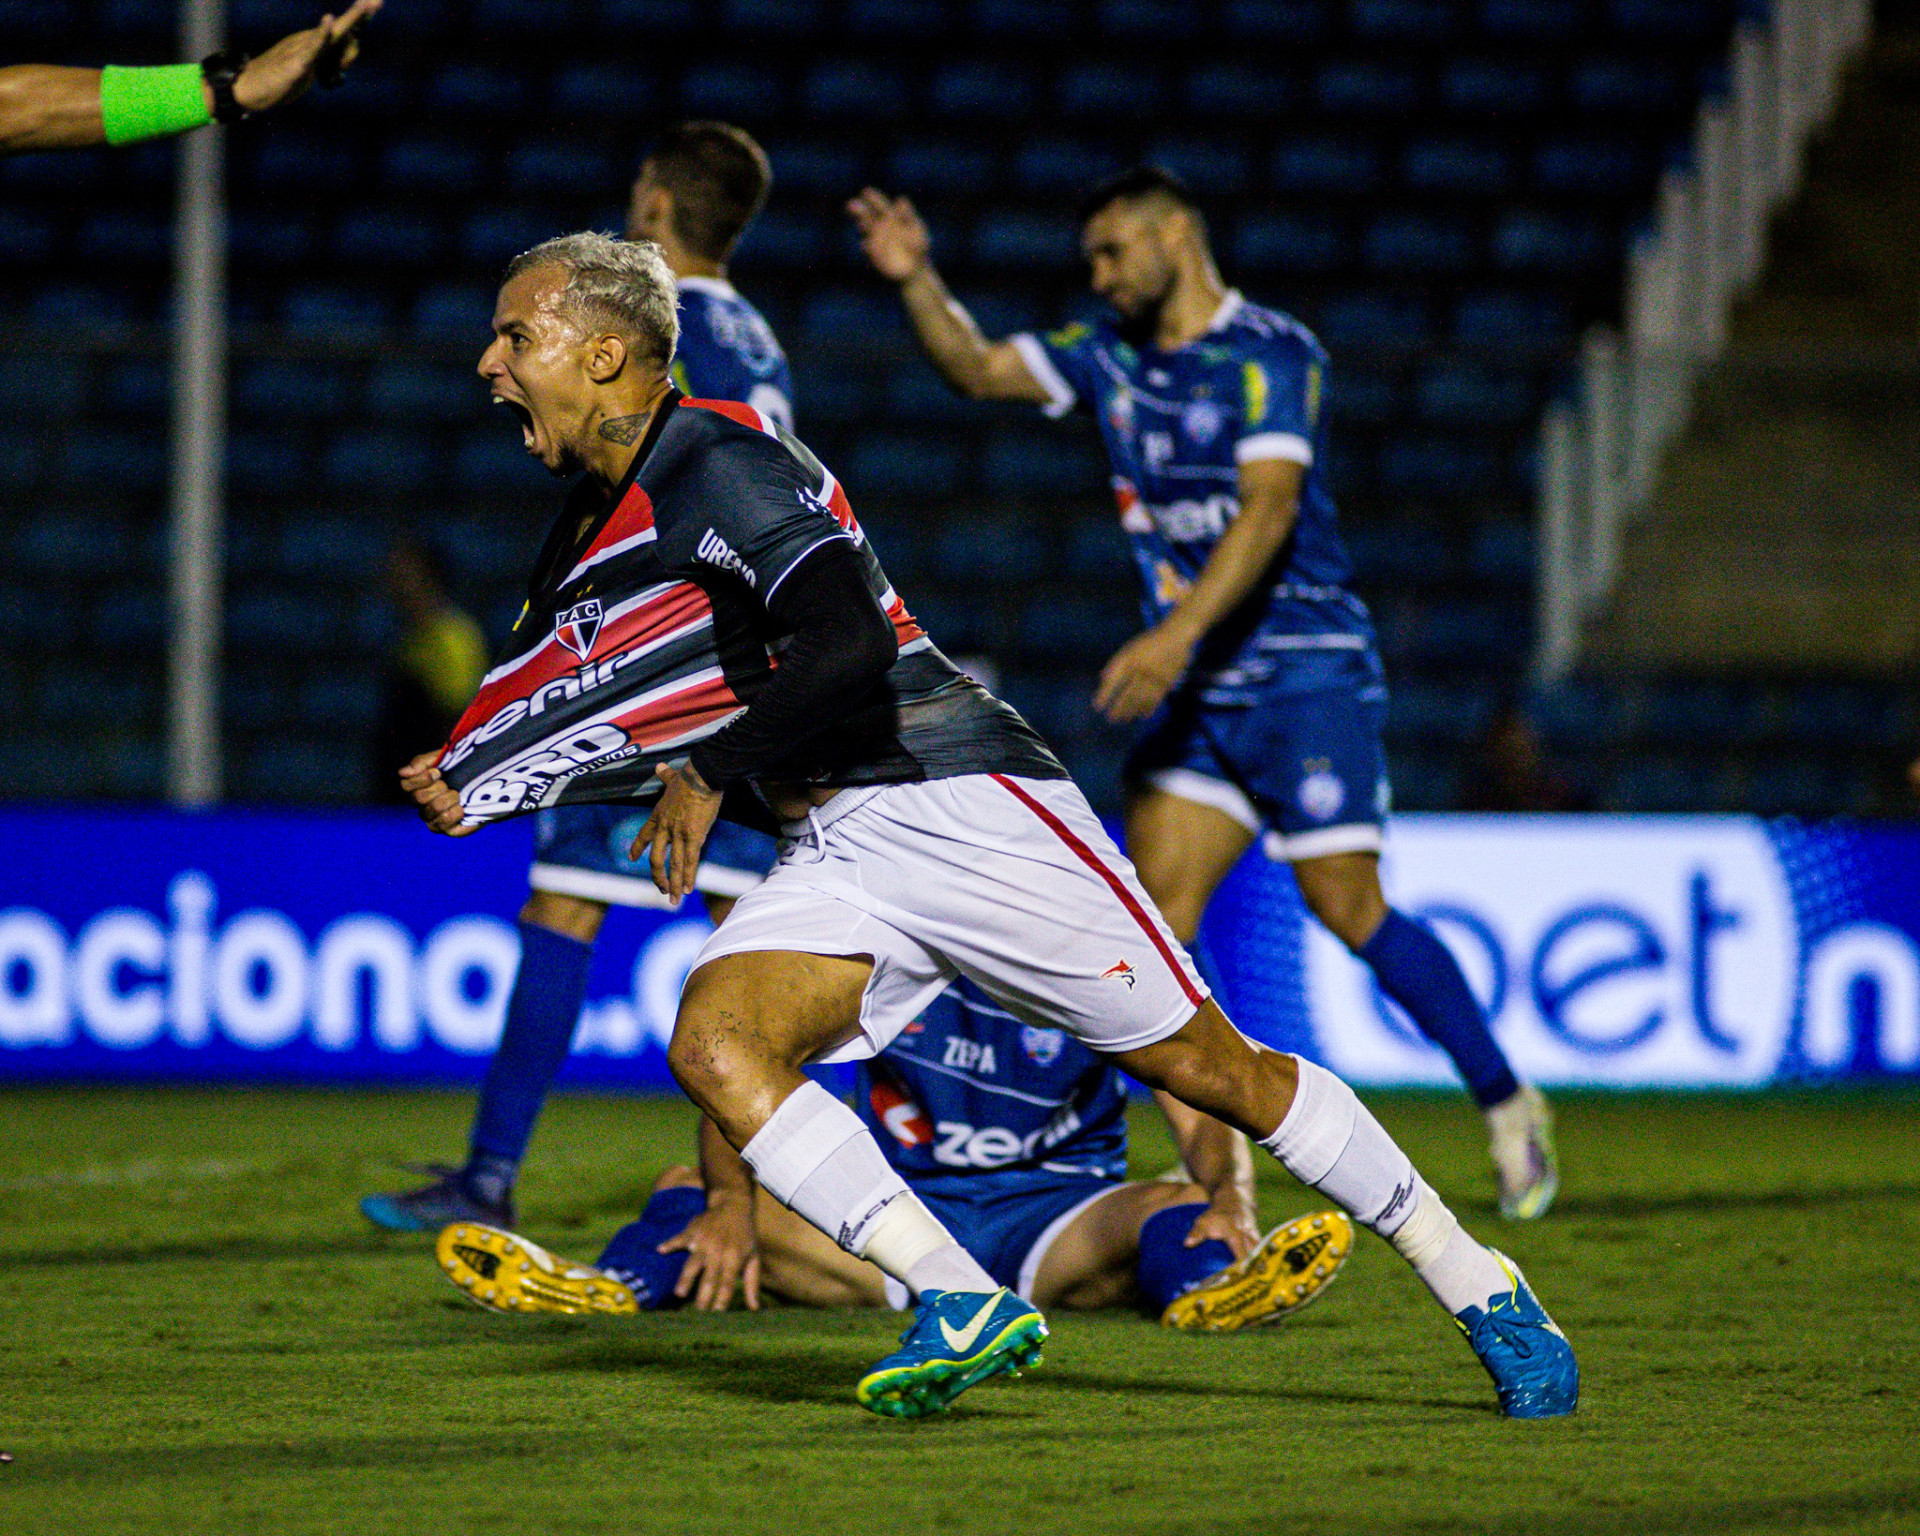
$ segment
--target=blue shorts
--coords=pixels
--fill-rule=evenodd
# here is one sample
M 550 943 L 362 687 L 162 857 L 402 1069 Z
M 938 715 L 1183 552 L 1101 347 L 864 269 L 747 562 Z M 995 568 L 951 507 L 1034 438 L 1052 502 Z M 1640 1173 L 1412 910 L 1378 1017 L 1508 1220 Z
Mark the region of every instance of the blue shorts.
M 1265 832 L 1264 849 L 1272 859 L 1297 860 L 1355 851 L 1379 851 L 1391 794 L 1381 734 L 1386 712 L 1386 691 L 1373 668 L 1357 668 L 1353 686 L 1296 693 L 1275 690 L 1250 706 L 1205 705 L 1183 690 L 1149 720 L 1127 761 L 1125 780 L 1221 810 L 1256 835 Z
M 1124 1186 L 1123 1182 L 1090 1176 L 1022 1173 L 970 1175 L 964 1182 L 980 1186 L 967 1193 L 935 1193 L 927 1185 L 909 1180 L 910 1186 L 955 1238 L 998 1282 L 1028 1300 L 1041 1263 L 1058 1235 L 1084 1207 Z M 898 1309 L 906 1306 L 906 1289 L 890 1279 L 887 1285 L 889 1299 Z M 944 1178 L 937 1182 L 951 1190 L 956 1180 Z
M 529 877 L 531 888 L 625 906 L 667 908 L 671 903 L 654 887 L 648 865 L 630 859 L 627 852 L 649 813 L 643 806 L 589 804 L 551 808 L 536 814 L 534 862 Z M 695 888 L 708 896 L 738 898 L 759 884 L 776 862 L 776 842 L 772 837 L 720 820 L 709 835 L 696 876 Z

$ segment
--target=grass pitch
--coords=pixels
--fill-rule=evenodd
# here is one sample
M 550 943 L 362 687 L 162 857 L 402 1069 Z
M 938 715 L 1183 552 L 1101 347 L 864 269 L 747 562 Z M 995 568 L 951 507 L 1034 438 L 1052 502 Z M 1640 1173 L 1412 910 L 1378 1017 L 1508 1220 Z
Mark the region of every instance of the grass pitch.
M 1581 1354 L 1582 1411 L 1570 1421 L 1503 1422 L 1481 1369 L 1389 1249 L 1367 1236 L 1327 1298 L 1283 1328 L 1219 1339 L 1170 1334 L 1132 1316 L 1056 1314 L 1046 1364 L 1023 1381 L 976 1388 L 948 1418 L 902 1425 L 858 1410 L 851 1385 L 899 1330 L 893 1317 L 798 1312 L 581 1321 L 492 1318 L 457 1299 L 432 1264 L 427 1241 L 372 1234 L 352 1208 L 360 1192 L 404 1183 L 387 1160 L 453 1152 L 470 1109 L 462 1096 L 87 1090 L 0 1093 L 0 1449 L 0 1529 L 33 1532 L 723 1532 L 995 1533 L 1036 1531 L 1577 1532 L 1920 1531 L 1920 1096 L 1885 1093 L 1767 1097 L 1562 1097 L 1559 1109 L 1567 1185 L 1556 1213 L 1537 1227 L 1500 1227 L 1472 1113 L 1457 1097 L 1376 1096 L 1375 1109 L 1470 1224 L 1519 1258 Z M 521 1192 L 524 1229 L 563 1253 L 587 1257 L 636 1207 L 657 1168 L 690 1155 L 690 1114 L 679 1103 L 570 1098 L 551 1105 Z M 1263 1161 L 1263 1213 L 1270 1221 L 1309 1208 L 1311 1197 Z M 1153 1172 L 1171 1157 L 1152 1112 L 1140 1116 L 1136 1166 Z

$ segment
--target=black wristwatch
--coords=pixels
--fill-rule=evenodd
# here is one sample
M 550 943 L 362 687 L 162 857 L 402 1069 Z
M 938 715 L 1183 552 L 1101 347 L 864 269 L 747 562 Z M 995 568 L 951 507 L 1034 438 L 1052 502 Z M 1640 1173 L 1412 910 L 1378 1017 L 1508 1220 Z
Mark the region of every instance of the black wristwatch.
M 241 121 L 252 115 L 237 102 L 233 90 L 234 82 L 250 61 L 249 56 L 221 50 L 208 55 L 200 62 L 203 78 L 212 91 L 214 103 L 213 115 L 216 122 L 227 123 Z

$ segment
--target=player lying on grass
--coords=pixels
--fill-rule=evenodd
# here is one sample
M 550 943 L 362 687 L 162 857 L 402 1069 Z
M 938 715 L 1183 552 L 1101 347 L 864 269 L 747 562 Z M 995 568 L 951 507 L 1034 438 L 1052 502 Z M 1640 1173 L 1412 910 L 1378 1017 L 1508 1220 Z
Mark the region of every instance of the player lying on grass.
M 706 941 L 681 995 L 668 1061 L 676 1078 L 775 1199 L 901 1284 L 915 1300 L 915 1323 L 855 1391 L 873 1412 L 908 1417 L 942 1410 L 971 1384 L 1037 1359 L 1047 1329 L 1041 1313 L 996 1281 L 906 1183 L 857 1114 L 803 1074 L 807 1063 L 875 1056 L 961 974 L 1026 1024 L 1068 1033 L 1139 1081 L 1238 1129 L 1400 1251 L 1472 1345 L 1512 1416 L 1564 1415 L 1578 1399 L 1573 1353 L 1512 1263 L 1472 1238 L 1348 1087 L 1310 1061 L 1258 1048 L 1235 1031 L 1067 772 L 1021 717 L 948 662 L 891 587 L 838 482 L 800 442 L 748 406 L 685 400 L 667 378 L 676 333 L 674 282 L 656 248 L 583 233 L 534 248 L 509 264 L 479 371 L 519 420 L 526 448 L 554 473 L 579 475 L 537 561 L 526 610 L 446 750 L 411 762 L 401 777 L 431 828 L 451 835 L 566 800 L 654 800 L 638 839 L 661 891 L 684 897 L 719 812 L 776 817 L 783 837 L 778 865 Z
M 0 153 L 124 144 L 182 133 L 217 120 L 227 122 L 264 112 L 301 95 L 315 80 L 334 85 L 358 54 L 358 27 L 378 10 L 383 0 L 355 0 L 340 16 L 324 15 L 316 26 L 288 35 L 256 58 L 218 52 L 202 62 L 139 68 L 111 66 L 105 69 L 29 64 L 0 68 Z
M 1256 1239 L 1252 1164 L 1242 1135 L 1162 1094 L 1160 1100 L 1189 1176 L 1127 1183 L 1126 1088 L 1116 1069 L 1061 1030 L 1025 1025 L 963 979 L 939 997 L 880 1054 L 859 1064 L 854 1106 L 896 1171 L 998 1283 L 1039 1307 L 1143 1305 L 1170 1327 L 1222 1332 L 1283 1318 L 1320 1295 L 1352 1248 L 1352 1227 L 1338 1211 L 1303 1217 Z M 791 1303 L 824 1307 L 907 1305 L 904 1287 L 777 1204 L 756 1199 L 749 1169 L 708 1120 L 701 1123 L 701 1172 L 675 1167 L 661 1177 L 641 1218 L 619 1231 L 591 1267 L 559 1260 L 516 1234 L 472 1222 L 448 1225 L 437 1242 L 442 1269 L 471 1299 L 495 1311 L 631 1312 L 681 1305 L 724 1311 L 737 1290 L 757 1310 L 762 1290 Z
M 1147 166 L 1110 182 L 1086 200 L 1081 241 L 1095 291 L 1113 310 L 1097 324 L 989 341 L 946 288 L 932 262 L 930 235 L 909 201 L 868 189 L 849 205 L 871 261 L 897 288 L 923 346 L 946 379 L 970 397 L 1028 401 L 1054 416 L 1079 407 L 1095 417 L 1106 447 L 1149 627 L 1116 652 L 1104 669 L 1092 704 L 1115 722 L 1142 724 L 1126 768 L 1128 849 L 1151 896 L 1181 941 L 1193 945 L 1212 894 L 1255 839 L 1290 863 L 1305 904 L 1451 1058 L 1485 1117 L 1504 1216 L 1528 1220 L 1544 1214 L 1559 1184 L 1547 1102 L 1516 1077 L 1452 955 L 1424 924 L 1388 906 L 1377 871 L 1390 790 L 1381 736 L 1387 698 L 1370 615 L 1352 587 L 1326 468 L 1325 351 L 1292 317 L 1254 305 L 1222 284 L 1198 209 L 1176 178 Z

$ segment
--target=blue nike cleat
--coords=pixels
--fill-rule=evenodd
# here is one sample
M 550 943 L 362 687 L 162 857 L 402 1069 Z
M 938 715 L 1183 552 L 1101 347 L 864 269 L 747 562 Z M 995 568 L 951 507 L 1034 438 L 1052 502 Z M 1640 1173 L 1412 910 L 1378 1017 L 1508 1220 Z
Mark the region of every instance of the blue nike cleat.
M 1516 1418 L 1546 1418 L 1571 1414 L 1577 1406 L 1579 1384 L 1577 1363 L 1569 1342 L 1535 1297 L 1516 1264 L 1497 1250 L 1489 1250 L 1513 1280 L 1512 1291 L 1491 1297 L 1485 1309 L 1469 1306 L 1454 1317 L 1494 1382 L 1503 1414 Z
M 434 1183 L 414 1191 L 369 1195 L 359 1202 L 360 1213 L 374 1225 L 393 1231 L 437 1232 L 455 1222 L 475 1222 L 511 1230 L 515 1217 L 510 1199 L 496 1204 L 479 1200 L 468 1191 L 461 1170 L 431 1163 L 419 1170 L 439 1176 Z
M 1041 1362 L 1041 1345 L 1049 1331 L 1039 1311 L 1003 1287 L 993 1293 L 925 1291 L 920 1295 L 913 1324 L 901 1335 L 901 1348 L 878 1363 L 857 1385 L 857 1399 L 864 1407 L 883 1416 L 914 1418 L 946 1411 L 956 1397 L 982 1380 Z

